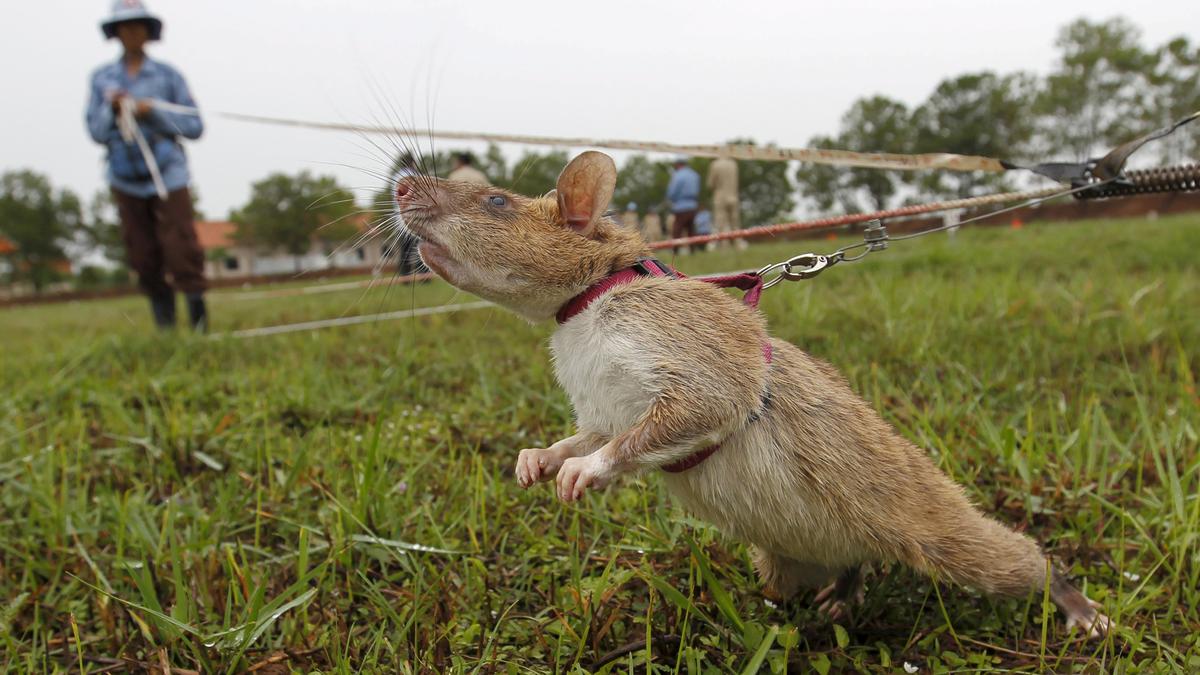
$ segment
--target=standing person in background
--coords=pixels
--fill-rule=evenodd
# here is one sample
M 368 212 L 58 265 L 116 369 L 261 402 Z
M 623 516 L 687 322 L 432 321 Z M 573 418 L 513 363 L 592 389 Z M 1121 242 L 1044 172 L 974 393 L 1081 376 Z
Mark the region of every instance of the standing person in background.
M 703 236 L 713 234 L 713 219 L 711 210 L 707 209 L 700 209 L 697 213 L 694 219 L 694 231 L 697 236 Z M 708 250 L 715 250 L 717 242 L 711 241 L 704 247 Z
M 447 177 L 450 180 L 487 185 L 491 184 L 486 175 L 473 166 L 474 157 L 471 153 L 467 152 L 457 153 L 454 157 L 454 167 Z
M 204 128 L 185 80 L 173 67 L 147 57 L 145 43 L 161 39 L 162 21 L 149 13 L 140 0 L 115 0 L 111 16 L 100 23 L 106 39 L 118 38 L 124 50 L 120 60 L 100 66 L 92 75 L 86 121 L 92 139 L 107 148 L 107 177 L 120 218 L 127 258 L 151 304 L 154 320 L 160 328 L 171 329 L 176 321 L 175 288 L 185 293 L 191 326 L 197 331 L 206 330 L 208 320 L 205 299 L 204 255 L 195 234 L 187 158 L 178 138 L 198 139 Z M 136 140 L 136 130 L 145 138 L 145 150 Z M 153 164 L 145 158 L 146 151 L 153 156 Z
M 707 179 L 707 186 L 712 194 L 713 222 L 716 233 L 725 233 L 741 229 L 740 212 L 740 202 L 738 184 L 738 166 L 736 161 L 728 157 L 720 157 L 710 164 Z M 736 247 L 743 250 L 747 245 L 745 239 L 736 239 Z
M 688 165 L 688 157 L 679 156 L 674 163 L 674 170 L 668 185 L 666 197 L 670 204 L 673 217 L 671 238 L 678 238 L 694 235 L 694 220 L 698 209 L 701 189 L 701 180 L 698 173 Z M 684 246 L 680 252 L 685 254 L 690 252 L 690 246 Z
M 659 241 L 663 239 L 664 234 L 661 215 L 656 210 L 651 210 L 643 217 L 641 226 L 643 238 L 647 243 L 651 243 Z
M 629 202 L 626 206 L 625 210 L 620 217 L 620 222 L 622 226 L 636 232 L 640 231 L 640 226 L 639 217 L 637 209 L 637 204 L 634 202 Z

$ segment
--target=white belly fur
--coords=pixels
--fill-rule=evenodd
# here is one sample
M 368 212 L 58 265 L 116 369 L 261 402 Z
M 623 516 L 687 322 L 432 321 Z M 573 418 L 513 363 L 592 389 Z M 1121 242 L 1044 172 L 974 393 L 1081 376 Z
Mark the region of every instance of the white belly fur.
M 651 387 L 652 375 L 647 369 L 638 369 L 639 354 L 636 345 L 597 326 L 597 313 L 594 307 L 581 312 L 556 332 L 551 341 L 556 377 L 571 398 L 580 430 L 597 432 L 612 437 L 630 429 L 651 405 L 655 393 Z

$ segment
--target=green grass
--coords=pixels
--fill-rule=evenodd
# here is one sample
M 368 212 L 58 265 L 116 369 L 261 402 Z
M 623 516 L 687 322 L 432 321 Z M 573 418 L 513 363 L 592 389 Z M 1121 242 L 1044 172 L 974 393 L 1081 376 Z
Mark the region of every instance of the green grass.
M 837 627 L 821 620 L 805 598 L 779 608 L 763 602 L 744 548 L 674 508 L 656 475 L 629 479 L 572 507 L 555 502 L 549 485 L 522 492 L 511 473 L 518 449 L 552 442 L 571 430 L 569 402 L 554 382 L 545 345 L 551 326 L 534 326 L 494 309 L 247 340 L 153 335 L 140 297 L 0 311 L 0 670 L 44 672 L 169 664 L 206 672 L 363 672 L 586 672 L 608 654 L 607 672 L 896 672 L 905 661 L 927 670 L 1196 671 L 1200 668 L 1200 404 L 1195 383 L 1200 371 L 1200 216 L 961 231 L 955 239 L 917 240 L 765 294 L 762 306 L 776 334 L 835 364 L 884 416 L 923 448 L 988 511 L 1032 534 L 1069 567 L 1120 626 L 1105 642 L 1075 642 L 1040 599 L 994 600 L 893 567 L 875 569 L 855 621 Z M 215 331 L 471 300 L 439 283 L 247 301 L 232 292 L 211 296 Z M 677 265 L 690 274 L 754 266 L 836 243 L 805 240 L 681 258 Z

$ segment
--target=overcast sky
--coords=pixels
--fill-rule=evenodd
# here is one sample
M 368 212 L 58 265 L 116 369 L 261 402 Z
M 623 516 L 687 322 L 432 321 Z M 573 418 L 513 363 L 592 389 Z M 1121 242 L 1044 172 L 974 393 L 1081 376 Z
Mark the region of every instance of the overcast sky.
M 881 93 L 916 105 L 943 77 L 979 70 L 1047 72 L 1054 62 L 1053 40 L 1060 26 L 1082 15 L 1099 21 L 1121 13 L 1143 28 L 1145 44 L 1156 45 L 1182 32 L 1196 42 L 1200 28 L 1194 0 L 1057 2 L 1017 0 L 1006 2 L 661 2 L 474 2 L 372 0 L 149 0 L 149 8 L 165 21 L 164 40 L 149 53 L 180 68 L 206 115 L 205 137 L 189 145 L 195 188 L 209 217 L 221 217 L 248 199 L 250 183 L 274 171 L 312 170 L 336 175 L 345 185 L 373 189 L 377 181 L 362 170 L 379 170 L 388 159 L 352 134 L 267 127 L 220 119 L 216 110 L 342 122 L 385 121 L 396 114 L 421 127 L 428 117 L 441 129 L 706 143 L 741 137 L 800 147 L 814 134 L 834 131 L 840 115 L 856 97 Z M 0 54 L 4 106 L 0 106 L 0 171 L 30 167 L 88 198 L 103 185 L 103 152 L 85 133 L 83 114 L 89 74 L 95 67 L 118 56 L 119 44 L 103 41 L 97 24 L 110 8 L 109 0 L 39 0 L 9 4 Z

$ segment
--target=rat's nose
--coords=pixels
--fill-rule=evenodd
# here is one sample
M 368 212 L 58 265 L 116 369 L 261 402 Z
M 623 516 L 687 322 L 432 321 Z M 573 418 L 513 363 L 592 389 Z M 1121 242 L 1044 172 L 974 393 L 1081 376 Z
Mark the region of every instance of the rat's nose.
M 403 198 L 409 194 L 411 190 L 411 186 L 406 181 L 402 180 L 397 183 L 395 193 L 395 197 L 399 199 Z

